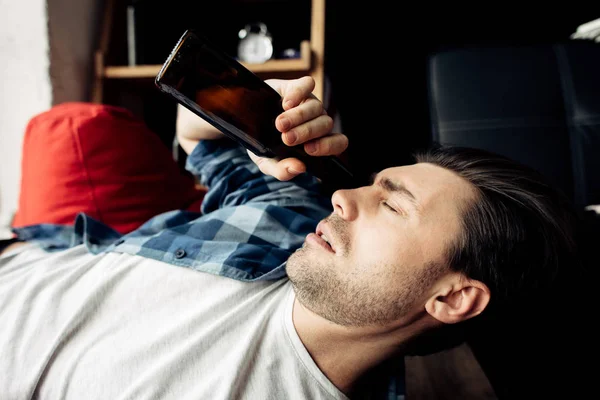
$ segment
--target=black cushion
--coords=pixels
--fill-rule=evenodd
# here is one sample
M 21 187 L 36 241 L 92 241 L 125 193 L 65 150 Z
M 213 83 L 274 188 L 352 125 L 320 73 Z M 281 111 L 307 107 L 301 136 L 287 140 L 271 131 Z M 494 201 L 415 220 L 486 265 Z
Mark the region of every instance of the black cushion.
M 600 160 L 598 152 L 600 145 L 600 44 L 586 41 L 570 41 L 556 44 L 515 47 L 489 47 L 447 50 L 431 55 L 428 64 L 428 83 L 432 139 L 443 144 L 465 145 L 487 149 L 510 157 L 536 168 L 579 205 L 600 204 Z

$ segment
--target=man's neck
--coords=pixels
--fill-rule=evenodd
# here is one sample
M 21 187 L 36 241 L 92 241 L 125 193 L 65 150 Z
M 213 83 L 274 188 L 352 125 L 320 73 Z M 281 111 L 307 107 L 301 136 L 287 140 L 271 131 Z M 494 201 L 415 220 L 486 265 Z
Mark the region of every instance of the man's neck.
M 368 371 L 390 357 L 400 355 L 404 343 L 415 334 L 415 324 L 397 325 L 392 329 L 360 328 L 353 328 L 337 325 L 315 314 L 303 306 L 296 298 L 293 309 L 293 322 L 299 337 L 318 367 L 338 389 L 348 395 L 352 392 L 357 381 Z

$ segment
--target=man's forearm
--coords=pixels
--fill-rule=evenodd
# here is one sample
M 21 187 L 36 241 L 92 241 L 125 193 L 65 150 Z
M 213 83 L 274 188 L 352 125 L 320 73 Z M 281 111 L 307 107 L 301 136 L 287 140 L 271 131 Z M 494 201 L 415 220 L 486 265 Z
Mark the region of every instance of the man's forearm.
M 19 239 L 7 239 L 5 240 L 0 240 L 0 255 L 13 249 L 21 246 L 27 244 L 27 242 L 18 240 Z
M 176 131 L 177 139 L 180 145 L 188 155 L 191 153 L 200 140 L 211 140 L 223 137 L 223 134 L 217 129 L 204 120 L 178 103 L 177 110 Z

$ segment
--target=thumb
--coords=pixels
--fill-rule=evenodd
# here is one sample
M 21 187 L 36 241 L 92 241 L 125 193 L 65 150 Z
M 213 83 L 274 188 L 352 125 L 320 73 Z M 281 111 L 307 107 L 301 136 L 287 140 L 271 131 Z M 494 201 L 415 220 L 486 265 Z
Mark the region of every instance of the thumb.
M 260 171 L 267 175 L 270 175 L 281 181 L 287 181 L 304 172 L 305 170 L 304 164 L 300 161 L 294 158 L 287 158 L 282 160 L 278 160 L 274 158 L 260 157 L 248 150 L 248 153 L 253 162 L 257 165 Z

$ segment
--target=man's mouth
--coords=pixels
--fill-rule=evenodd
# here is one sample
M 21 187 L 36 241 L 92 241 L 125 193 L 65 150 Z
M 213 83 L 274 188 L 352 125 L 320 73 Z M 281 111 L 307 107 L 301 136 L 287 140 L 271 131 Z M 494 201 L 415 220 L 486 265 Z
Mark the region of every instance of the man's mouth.
M 321 247 L 327 251 L 333 253 L 335 253 L 335 251 L 328 241 L 321 236 L 315 233 L 310 233 L 306 238 L 307 243 L 311 243 L 317 245 Z
M 329 235 L 327 228 L 324 224 L 324 222 L 320 222 L 317 227 L 316 230 L 315 234 L 316 238 L 319 243 L 320 244 L 325 247 L 332 252 L 335 253 L 335 249 L 333 244 L 331 240 L 328 235 Z
M 321 234 L 320 236 L 331 248 L 331 245 L 328 238 L 323 234 Z

